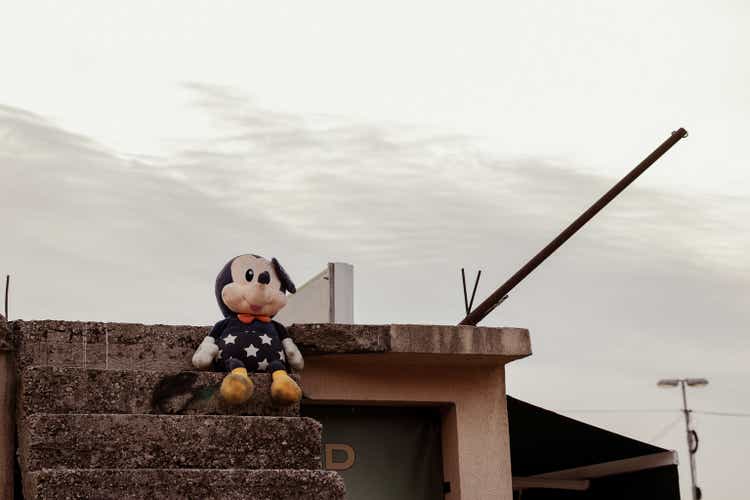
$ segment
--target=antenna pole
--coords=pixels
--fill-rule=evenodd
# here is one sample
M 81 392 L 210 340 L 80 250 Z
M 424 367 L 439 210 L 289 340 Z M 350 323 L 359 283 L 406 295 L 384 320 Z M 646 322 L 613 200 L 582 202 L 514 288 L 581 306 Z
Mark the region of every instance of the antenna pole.
M 465 307 L 466 314 L 468 315 L 470 311 L 470 306 L 468 302 L 466 283 L 465 276 L 465 272 L 464 268 L 461 268 L 461 272 L 463 288 L 463 295 Z
M 477 288 L 481 275 L 482 270 L 479 270 L 477 275 L 469 304 L 467 309 L 467 313 L 468 315 L 470 310 L 473 305 L 476 292 Z
M 684 128 L 679 128 L 666 140 L 630 172 L 574 221 L 554 239 L 501 286 L 464 318 L 458 325 L 476 325 L 488 315 L 507 295 L 510 291 L 562 245 L 574 234 L 673 146 L 680 140 L 688 135 Z

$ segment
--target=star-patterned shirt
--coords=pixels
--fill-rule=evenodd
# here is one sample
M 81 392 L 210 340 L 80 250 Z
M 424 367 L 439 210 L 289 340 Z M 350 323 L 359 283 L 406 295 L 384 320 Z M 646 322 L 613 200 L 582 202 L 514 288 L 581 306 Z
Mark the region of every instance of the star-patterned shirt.
M 274 321 L 266 322 L 257 319 L 245 324 L 235 317 L 229 317 L 217 323 L 212 330 L 210 334 L 215 340 L 220 350 L 216 360 L 215 367 L 222 371 L 230 371 L 235 367 L 244 366 L 250 372 L 276 371 L 280 369 L 287 370 L 282 342 L 288 335 L 283 325 Z

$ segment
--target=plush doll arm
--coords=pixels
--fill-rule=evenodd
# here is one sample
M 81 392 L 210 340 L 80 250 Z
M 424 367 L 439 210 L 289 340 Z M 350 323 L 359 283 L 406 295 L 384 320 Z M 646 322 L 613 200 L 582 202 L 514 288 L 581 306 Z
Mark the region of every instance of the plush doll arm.
M 304 360 L 298 348 L 294 342 L 290 337 L 288 337 L 282 341 L 282 345 L 284 349 L 289 365 L 296 371 L 302 371 L 304 368 Z
M 302 371 L 304 368 L 304 360 L 298 348 L 291 337 L 289 337 L 287 330 L 281 323 L 274 322 L 285 353 L 289 366 L 297 371 Z
M 209 368 L 218 353 L 219 349 L 217 342 L 219 336 L 226 326 L 226 320 L 222 320 L 215 325 L 209 335 L 205 337 L 195 352 L 192 358 L 192 363 L 195 368 L 203 370 Z

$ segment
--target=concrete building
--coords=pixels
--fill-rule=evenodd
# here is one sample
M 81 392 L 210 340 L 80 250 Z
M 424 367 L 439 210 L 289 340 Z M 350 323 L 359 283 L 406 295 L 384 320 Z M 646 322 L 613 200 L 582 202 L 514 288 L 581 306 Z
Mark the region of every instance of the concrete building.
M 175 414 L 194 416 L 234 414 L 285 417 L 295 416 L 273 408 L 263 397 L 264 375 L 257 375 L 258 395 L 249 407 L 234 409 L 222 407 L 215 390 L 222 374 L 189 372 L 191 354 L 208 330 L 202 327 L 47 321 L 17 321 L 10 324 L 18 381 L 18 430 L 21 467 L 27 492 L 37 491 L 42 477 L 44 469 L 87 470 L 104 468 L 122 470 L 179 468 L 178 455 L 190 469 L 221 468 L 221 457 L 208 458 L 200 440 L 217 439 L 206 431 L 191 445 L 166 439 L 158 448 L 162 454 L 144 461 L 138 450 L 149 456 L 149 444 L 138 439 L 164 440 L 148 432 L 147 425 L 170 430 L 184 421 L 167 418 Z M 378 326 L 317 324 L 292 326 L 289 331 L 308 358 L 302 381 L 308 404 L 423 408 L 439 414 L 441 471 L 438 486 L 450 485 L 445 498 L 511 498 L 512 482 L 509 451 L 507 414 L 504 396 L 504 364 L 530 353 L 528 332 L 521 329 L 395 325 Z M 309 470 L 313 462 L 320 463 L 323 453 L 318 442 L 316 453 L 310 452 L 309 433 L 321 432 L 301 423 L 285 431 L 290 449 L 301 448 L 291 438 L 303 441 L 307 450 L 303 463 L 292 463 L 295 468 Z M 291 468 L 280 455 L 273 468 Z M 231 421 L 236 431 L 251 432 L 239 422 Z M 61 484 L 81 477 L 69 474 Z M 253 462 L 239 464 L 251 469 L 258 466 Z M 405 464 L 391 463 L 394 471 Z M 180 373 L 194 374 L 179 380 Z
M 255 374 L 256 396 L 242 407 L 227 407 L 217 396 L 222 373 L 193 372 L 189 358 L 210 327 L 47 321 L 0 322 L 0 440 L 0 488 L 4 498 L 11 498 L 16 449 L 19 457 L 15 482 L 18 497 L 21 484 L 26 498 L 133 498 L 344 498 L 361 499 L 444 498 L 448 500 L 592 498 L 678 498 L 676 454 L 562 417 L 506 395 L 505 366 L 532 353 L 527 329 L 421 325 L 352 325 L 352 269 L 332 264 L 297 293 L 298 308 L 292 301 L 283 319 L 305 356 L 306 366 L 300 377 L 304 395 L 301 407 L 275 408 L 268 398 L 268 375 Z M 311 314 L 318 323 L 299 323 Z

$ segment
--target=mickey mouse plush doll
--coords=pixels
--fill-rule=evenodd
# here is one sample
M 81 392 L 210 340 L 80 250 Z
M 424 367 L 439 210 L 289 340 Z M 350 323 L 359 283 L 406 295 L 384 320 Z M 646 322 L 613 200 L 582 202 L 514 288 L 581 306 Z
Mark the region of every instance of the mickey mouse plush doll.
M 215 325 L 209 335 L 205 337 L 193 356 L 192 363 L 197 369 L 207 369 L 213 365 L 228 373 L 222 381 L 220 392 L 223 399 L 231 404 L 240 404 L 249 400 L 253 392 L 253 383 L 247 372 L 268 372 L 272 373 L 271 398 L 277 404 L 283 406 L 294 404 L 301 399 L 301 390 L 297 384 L 287 373 L 287 364 L 296 370 L 302 370 L 304 363 L 302 356 L 283 325 L 270 319 L 287 304 L 286 292 L 296 293 L 295 286 L 278 261 L 274 258 L 270 261 L 257 255 L 249 254 L 235 257 L 226 264 L 217 277 L 215 291 L 218 304 L 225 318 Z

